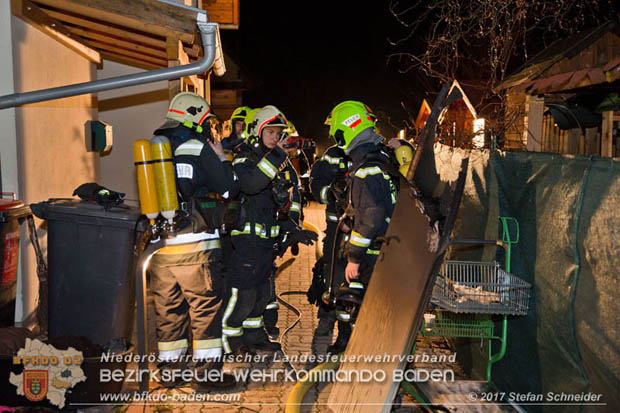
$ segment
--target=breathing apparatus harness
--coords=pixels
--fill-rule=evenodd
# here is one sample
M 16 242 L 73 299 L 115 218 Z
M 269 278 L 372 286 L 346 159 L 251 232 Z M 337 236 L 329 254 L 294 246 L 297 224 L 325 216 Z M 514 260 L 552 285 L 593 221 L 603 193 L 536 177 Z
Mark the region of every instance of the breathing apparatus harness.
M 176 230 L 186 232 L 189 228 L 191 223 L 191 231 L 195 233 L 204 231 L 213 232 L 217 229 L 227 231 L 234 229 L 239 229 L 243 227 L 241 201 L 234 199 L 227 199 L 215 193 L 202 192 L 199 187 L 189 199 L 184 199 L 183 195 L 177 190 L 177 195 L 180 201 L 179 206 L 180 213 L 175 218 L 174 226 Z M 159 129 L 155 133 L 169 138 L 174 148 L 193 138 L 202 141 L 215 142 L 210 130 L 205 130 L 199 125 L 187 120 L 175 128 Z
M 344 248 L 340 248 L 342 253 L 346 250 L 346 238 L 340 239 L 340 232 L 345 224 L 352 230 L 356 213 L 352 205 L 352 194 L 350 188 L 351 178 L 360 168 L 376 166 L 380 168 L 382 172 L 390 176 L 391 180 L 395 186 L 397 192 L 399 188 L 400 174 L 394 158 L 383 151 L 374 151 L 367 154 L 364 159 L 347 177 L 347 183 L 348 193 L 345 211 L 339 220 L 332 246 L 332 259 L 330 265 L 328 288 L 323 294 L 322 299 L 324 305 L 329 309 L 339 310 L 337 316 L 339 320 L 355 323 L 365 292 L 365 287 L 360 281 L 355 281 L 348 284 L 344 283 L 337 288 L 333 285 L 336 256 L 336 249 L 339 244 L 344 244 Z M 368 248 L 379 250 L 383 242 L 382 238 L 376 238 Z M 360 266 L 360 273 L 369 270 L 363 260 Z

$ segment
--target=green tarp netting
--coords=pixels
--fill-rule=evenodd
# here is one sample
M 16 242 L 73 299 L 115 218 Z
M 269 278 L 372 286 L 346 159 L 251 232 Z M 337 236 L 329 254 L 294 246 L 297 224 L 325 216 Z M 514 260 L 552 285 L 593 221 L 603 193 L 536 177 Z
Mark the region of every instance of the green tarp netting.
M 574 394 L 591 392 L 603 395 L 601 400 L 606 406 L 574 406 L 546 404 L 524 407 L 530 411 L 586 412 L 591 411 L 619 411 L 620 403 L 620 161 L 608 158 L 572 156 L 545 153 L 469 151 L 438 145 L 435 150 L 437 168 L 443 180 L 455 181 L 462 156 L 470 156 L 468 178 L 453 237 L 496 239 L 501 236 L 500 216 L 515 217 L 520 225 L 520 242 L 512 249 L 511 272 L 533 285 L 528 316 L 509 318 L 507 355 L 493 369 L 493 382 L 502 390 L 509 392 L 544 394 L 548 392 Z M 451 250 L 447 259 L 460 259 L 505 262 L 501 248 L 487 247 L 483 249 Z M 478 341 L 472 343 L 463 354 L 470 364 L 475 378 L 483 379 L 488 351 Z

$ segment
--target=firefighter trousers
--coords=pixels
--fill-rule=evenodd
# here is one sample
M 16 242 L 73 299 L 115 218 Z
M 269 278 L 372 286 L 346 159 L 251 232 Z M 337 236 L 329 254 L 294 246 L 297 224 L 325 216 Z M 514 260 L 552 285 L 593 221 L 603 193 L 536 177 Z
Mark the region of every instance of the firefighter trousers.
M 238 349 L 243 345 L 249 346 L 263 342 L 268 341 L 268 337 L 264 329 L 263 314 L 270 297 L 270 283 L 268 278 L 262 284 L 249 288 L 239 288 L 231 287 L 222 319 L 222 340 L 224 353 L 231 353 Z
M 264 323 L 266 328 L 268 332 L 272 329 L 276 328 L 278 319 L 278 314 L 279 304 L 277 300 L 277 295 L 276 290 L 275 279 L 277 272 L 277 268 L 274 264 L 273 272 L 269 279 L 270 285 L 270 295 L 264 314 Z
M 151 288 L 153 292 L 156 315 L 156 326 L 159 355 L 158 360 L 164 363 L 173 363 L 186 354 L 189 346 L 190 330 L 192 339 L 193 357 L 196 362 L 194 366 L 198 369 L 217 369 L 222 367 L 221 322 L 221 307 L 223 288 L 223 281 L 221 273 L 221 250 L 218 248 L 191 254 L 165 255 L 165 263 L 155 255 L 151 263 Z

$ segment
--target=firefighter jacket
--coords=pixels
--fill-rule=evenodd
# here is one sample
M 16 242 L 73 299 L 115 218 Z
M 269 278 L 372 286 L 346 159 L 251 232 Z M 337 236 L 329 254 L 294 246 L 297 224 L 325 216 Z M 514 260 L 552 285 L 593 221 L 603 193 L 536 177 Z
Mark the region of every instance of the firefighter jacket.
M 281 172 L 286 166 L 287 154 L 279 147 L 269 150 L 262 145 L 252 146 L 244 143 L 233 161 L 233 168 L 240 181 L 241 196 L 244 200 L 242 208 L 247 208 L 247 220 L 241 229 L 231 231 L 231 236 L 248 235 L 256 236 L 254 242 L 262 246 L 273 246 L 280 233 L 280 225 L 277 220 L 277 212 L 278 206 L 274 200 L 280 187 L 285 189 L 285 185 L 281 184 Z M 284 204 L 290 202 L 288 191 L 286 197 L 280 192 L 280 198 Z
M 331 191 L 331 187 L 334 183 L 336 179 L 345 179 L 348 169 L 352 163 L 342 150 L 335 145 L 327 149 L 321 158 L 313 164 L 310 176 L 310 188 L 314 199 L 323 204 L 327 204 L 326 209 L 326 219 L 328 223 L 331 222 L 336 223 L 344 211 L 338 207 L 336 200 Z
M 353 164 L 351 171 L 350 205 L 354 211 L 354 223 L 347 247 L 347 258 L 349 262 L 360 263 L 366 258 L 371 258 L 370 262 L 374 262 L 379 252 L 381 242 L 377 239 L 385 234 L 397 200 L 398 183 L 397 170 L 392 164 L 392 158 L 388 155 L 389 151 L 381 144 L 367 143 L 355 148 L 350 154 Z
M 207 142 L 205 137 L 183 126 L 155 130 L 154 134 L 167 137 L 170 141 L 175 166 L 177 191 L 181 205 L 191 206 L 192 198 L 206 196 L 210 193 L 218 193 L 221 197 L 230 199 L 237 196 L 240 188 L 240 182 L 233 170 L 231 162 L 227 161 L 221 161 Z M 220 248 L 219 233 L 217 229 L 209 232 L 204 228 L 197 227 L 193 221 L 193 227 L 188 227 L 191 220 L 188 216 L 185 220 L 181 219 L 180 224 L 180 231 L 176 237 L 167 241 L 167 246 L 157 255 L 180 254 L 189 254 L 216 248 Z

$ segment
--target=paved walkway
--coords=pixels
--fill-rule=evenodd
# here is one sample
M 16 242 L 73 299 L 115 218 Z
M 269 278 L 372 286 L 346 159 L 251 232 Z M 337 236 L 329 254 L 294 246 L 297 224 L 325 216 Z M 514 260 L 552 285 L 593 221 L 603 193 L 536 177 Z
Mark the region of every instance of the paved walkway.
M 149 412 L 284 412 L 286 400 L 295 382 L 290 379 L 296 376 L 285 377 L 284 372 L 291 371 L 291 367 L 296 370 L 310 370 L 316 363 L 293 361 L 288 367 L 281 359 L 273 360 L 271 355 L 264 353 L 258 354 L 267 358 L 258 362 L 242 363 L 226 363 L 224 368 L 232 371 L 255 370 L 259 372 L 277 372 L 281 375 L 274 381 L 269 380 L 265 381 L 250 380 L 245 384 L 237 386 L 233 391 L 220 394 L 215 393 L 210 397 L 220 399 L 206 403 L 202 402 L 189 402 L 182 405 L 173 401 L 194 394 L 189 386 L 169 390 L 158 388 L 158 383 L 151 383 L 150 404 L 137 403 L 118 406 L 111 410 L 131 413 L 144 411 Z M 277 291 L 281 297 L 301 312 L 301 317 L 284 305 L 280 305 L 278 324 L 282 333 L 299 318 L 299 322 L 280 338 L 284 354 L 295 360 L 304 355 L 317 354 L 324 354 L 328 345 L 334 340 L 337 333 L 324 337 L 314 338 L 313 333 L 317 325 L 316 308 L 308 303 L 305 293 L 311 283 L 312 269 L 316 259 L 315 248 L 301 245 L 299 254 L 295 257 L 288 253 L 278 262 L 280 271 L 276 279 Z M 330 412 L 326 404 L 331 384 L 322 384 L 313 387 L 303 400 L 301 412 Z M 305 209 L 305 220 L 323 231 L 325 227 L 324 206 L 313 203 Z M 155 317 L 151 296 L 149 302 L 149 340 L 151 349 L 155 349 Z M 138 389 L 135 383 L 125 383 L 122 393 L 133 394 Z M 399 408 L 397 412 L 418 412 L 417 408 L 410 405 Z M 129 364 L 127 369 L 137 369 L 137 364 Z M 411 399 L 405 396 L 404 403 L 411 403 Z M 167 401 L 156 401 L 166 397 Z M 417 351 L 425 351 L 423 346 Z
M 233 391 L 220 394 L 213 393 L 212 397 L 229 400 L 204 403 L 191 402 L 180 405 L 173 402 L 154 402 L 164 397 L 170 400 L 184 397 L 192 392 L 190 387 L 182 387 L 172 390 L 158 388 L 158 383 L 150 383 L 152 401 L 148 404 L 137 403 L 119 406 L 116 410 L 130 413 L 146 411 L 167 412 L 253 412 L 284 412 L 285 404 L 289 394 L 295 383 L 293 373 L 286 377 L 284 372 L 292 372 L 291 367 L 297 370 L 309 369 L 315 366 L 311 363 L 302 363 L 294 361 L 288 365 L 284 363 L 282 353 L 273 361 L 273 355 L 259 352 L 260 362 L 240 363 L 226 363 L 224 369 L 240 371 L 246 370 L 271 372 L 276 380 L 272 382 L 271 377 L 267 376 L 267 381 L 249 381 L 245 384 L 237 386 Z M 308 303 L 305 294 L 311 282 L 312 268 L 316 260 L 316 250 L 314 246 L 300 245 L 298 256 L 292 256 L 289 251 L 282 259 L 278 259 L 279 273 L 276 279 L 277 291 L 282 298 L 301 312 L 301 317 L 284 305 L 280 304 L 278 325 L 282 333 L 299 319 L 298 323 L 280 338 L 284 354 L 294 360 L 299 360 L 302 355 L 311 354 L 315 351 L 325 352 L 327 346 L 335 339 L 332 335 L 313 341 L 313 332 L 317 325 L 316 308 Z M 324 207 L 314 203 L 305 208 L 306 221 L 318 227 L 321 231 L 325 229 Z M 149 295 L 148 309 L 149 333 L 149 345 L 151 349 L 156 349 L 155 326 L 155 315 L 151 296 Z M 302 411 L 327 411 L 319 406 L 313 409 L 312 405 L 316 402 L 317 396 L 316 391 L 312 391 L 306 398 Z M 139 389 L 135 383 L 125 383 L 122 393 L 133 394 Z M 126 368 L 131 369 L 138 368 L 137 364 L 132 363 Z

